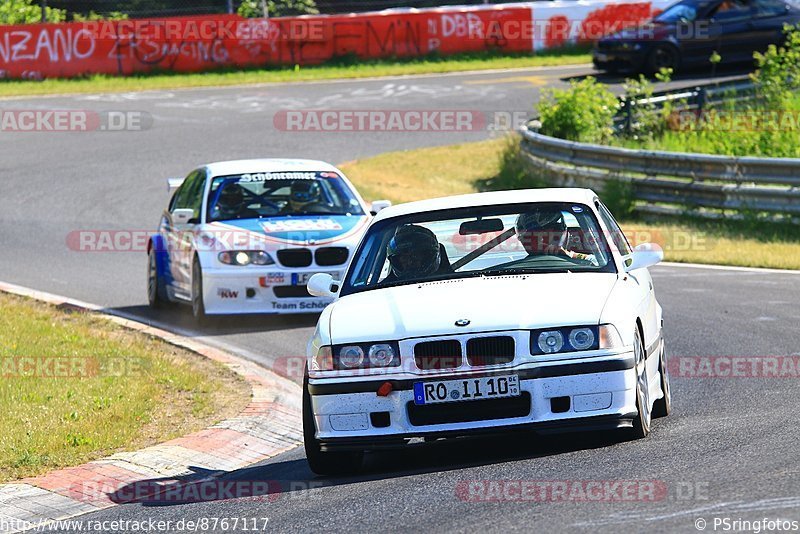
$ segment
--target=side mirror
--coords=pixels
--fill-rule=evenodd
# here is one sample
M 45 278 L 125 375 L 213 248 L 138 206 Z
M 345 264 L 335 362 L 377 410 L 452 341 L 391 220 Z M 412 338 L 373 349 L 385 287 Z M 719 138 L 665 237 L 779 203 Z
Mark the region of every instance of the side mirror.
M 625 271 L 628 272 L 638 269 L 650 267 L 657 264 L 663 260 L 664 256 L 663 250 L 658 244 L 652 243 L 644 243 L 635 247 L 631 255 L 626 261 Z
M 170 195 L 174 194 L 177 190 L 184 182 L 184 178 L 167 178 L 168 186 L 168 190 Z
M 307 284 L 307 290 L 312 296 L 333 298 L 338 294 L 340 283 L 339 281 L 335 281 L 331 275 L 326 273 L 317 273 L 310 278 Z
M 172 218 L 173 224 L 179 225 L 184 224 L 196 224 L 198 221 L 194 217 L 194 209 L 177 209 L 172 212 Z
M 388 200 L 377 200 L 372 202 L 370 210 L 372 215 L 375 215 L 382 210 L 392 205 L 392 202 Z

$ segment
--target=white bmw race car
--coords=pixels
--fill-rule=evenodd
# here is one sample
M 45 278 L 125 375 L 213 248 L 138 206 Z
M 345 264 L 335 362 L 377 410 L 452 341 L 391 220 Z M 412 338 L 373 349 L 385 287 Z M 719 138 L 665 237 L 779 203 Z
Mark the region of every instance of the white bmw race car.
M 652 418 L 669 414 L 671 401 L 662 330 L 662 310 L 656 299 L 648 267 L 660 262 L 664 254 L 657 245 L 645 244 L 632 248 L 609 211 L 590 189 L 541 189 L 478 194 L 415 202 L 385 209 L 371 222 L 343 279 L 324 272 L 311 278 L 308 287 L 312 294 L 337 299 L 322 312 L 309 347 L 303 402 L 305 449 L 311 469 L 322 475 L 357 470 L 364 451 L 406 445 L 410 440 L 459 437 L 482 433 L 504 434 L 524 429 L 542 433 L 582 430 L 612 430 L 636 438 L 648 435 Z
M 340 279 L 373 213 L 390 204 L 379 201 L 367 207 L 352 185 L 336 167 L 319 161 L 279 159 L 256 159 L 213 163 L 197 168 L 184 179 L 170 179 L 171 200 L 161 219 L 158 231 L 148 242 L 148 301 L 153 308 L 169 302 L 191 303 L 194 317 L 199 320 L 207 315 L 259 313 L 300 313 L 319 312 L 332 301 L 331 297 L 310 296 L 305 286 L 311 274 L 323 272 Z

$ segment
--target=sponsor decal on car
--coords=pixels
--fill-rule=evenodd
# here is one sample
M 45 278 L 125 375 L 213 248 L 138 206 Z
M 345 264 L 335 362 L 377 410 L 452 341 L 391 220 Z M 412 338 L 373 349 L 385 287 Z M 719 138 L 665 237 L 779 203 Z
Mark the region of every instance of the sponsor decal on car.
M 331 231 L 341 230 L 344 228 L 337 221 L 329 219 L 287 219 L 283 220 L 261 222 L 261 224 L 266 233 L 292 232 L 305 231 Z
M 218 288 L 217 292 L 218 296 L 222 299 L 234 299 L 238 298 L 239 292 L 225 288 Z

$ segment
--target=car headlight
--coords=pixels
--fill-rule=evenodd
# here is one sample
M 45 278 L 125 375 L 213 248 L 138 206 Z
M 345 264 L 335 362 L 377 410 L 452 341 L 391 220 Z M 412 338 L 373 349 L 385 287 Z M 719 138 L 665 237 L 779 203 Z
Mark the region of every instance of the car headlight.
M 620 337 L 613 325 L 592 326 L 580 326 L 535 330 L 531 332 L 531 353 L 534 355 L 551 354 L 565 352 L 572 352 L 612 348 L 618 348 L 622 344 L 616 342 Z
M 261 266 L 266 265 L 271 265 L 275 263 L 269 254 L 263 251 L 226 251 L 218 253 L 218 258 L 221 263 L 231 265 L 244 266 L 252 264 Z
M 332 350 L 333 356 L 333 369 L 340 370 L 362 369 L 396 367 L 400 366 L 401 360 L 398 346 L 396 342 L 378 342 L 372 343 L 341 345 L 334 346 Z

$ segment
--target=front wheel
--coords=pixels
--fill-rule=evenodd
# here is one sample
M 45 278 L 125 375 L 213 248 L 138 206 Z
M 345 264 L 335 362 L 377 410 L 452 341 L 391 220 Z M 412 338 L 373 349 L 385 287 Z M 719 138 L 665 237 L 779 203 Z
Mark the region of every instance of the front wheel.
M 159 275 L 156 251 L 153 247 L 148 253 L 148 302 L 150 307 L 154 309 L 162 308 L 169 303 L 166 293 L 165 283 L 162 276 Z
M 646 68 L 647 74 L 654 75 L 658 73 L 663 69 L 671 69 L 676 72 L 680 64 L 680 54 L 677 48 L 671 45 L 663 44 L 655 47 L 647 57 L 646 64 Z
M 654 418 L 667 417 L 671 412 L 671 390 L 669 380 L 668 369 L 666 363 L 665 349 L 662 342 L 662 348 L 660 353 L 659 366 L 659 370 L 661 385 L 661 389 L 663 394 L 662 398 L 655 401 L 653 405 L 653 411 L 652 415 Z
M 302 403 L 304 446 L 307 460 L 310 468 L 317 475 L 342 475 L 353 474 L 360 469 L 363 459 L 363 452 L 334 452 L 322 451 L 319 442 L 316 438 L 316 428 L 310 394 L 308 390 L 308 376 L 304 378 Z
M 646 365 L 646 355 L 641 335 L 637 326 L 634 345 L 634 361 L 635 359 L 634 371 L 636 375 L 636 401 L 637 415 L 634 419 L 632 428 L 630 434 L 630 439 L 640 439 L 645 437 L 650 434 L 651 417 L 649 384 Z
M 203 288 L 202 271 L 199 260 L 195 256 L 192 269 L 192 291 L 191 295 L 192 309 L 192 313 L 195 320 L 198 324 L 203 324 L 206 319 L 205 307 L 203 297 Z

